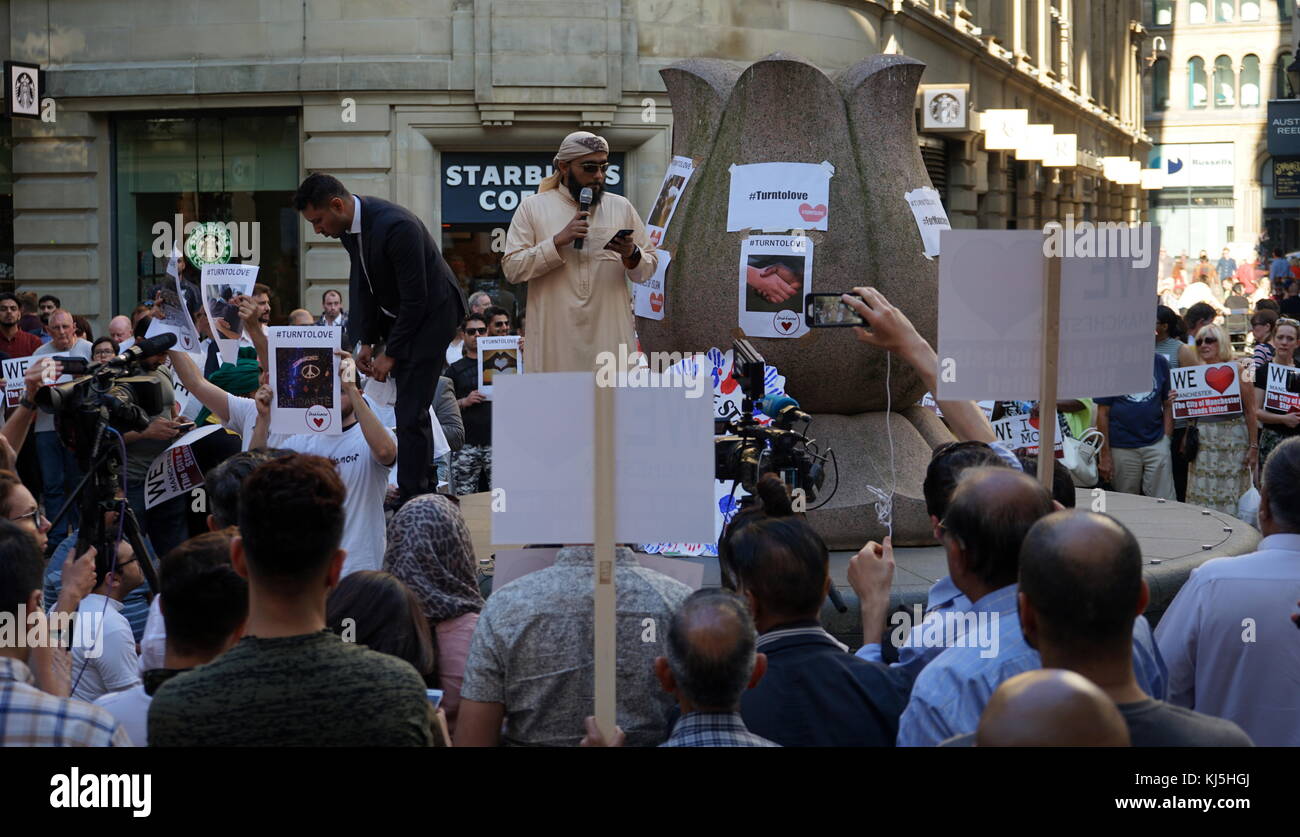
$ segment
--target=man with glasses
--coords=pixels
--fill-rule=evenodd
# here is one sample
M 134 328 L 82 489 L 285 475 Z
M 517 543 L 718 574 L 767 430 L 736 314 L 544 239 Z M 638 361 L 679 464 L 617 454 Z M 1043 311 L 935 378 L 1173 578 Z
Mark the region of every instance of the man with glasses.
M 566 137 L 554 159 L 555 171 L 540 183 L 537 194 L 525 198 L 514 215 L 507 236 L 501 268 L 510 283 L 530 282 L 528 300 L 534 334 L 529 355 L 529 371 L 592 371 L 601 352 L 617 353 L 622 344 L 629 356 L 635 353 L 636 340 L 626 279 L 643 284 L 655 271 L 658 257 L 646 238 L 641 218 L 626 198 L 604 191 L 610 146 L 604 138 L 580 130 Z M 591 189 L 591 204 L 585 212 L 579 203 L 583 189 Z M 632 231 L 626 236 L 617 235 L 622 230 Z
M 145 582 L 143 570 L 129 545 L 124 539 L 114 555 L 96 556 L 96 587 L 80 603 L 77 620 L 88 627 L 77 629 L 72 648 L 72 697 L 89 702 L 107 693 L 128 689 L 139 682 L 139 669 L 135 638 L 129 621 L 123 613 L 123 598 Z
M 464 335 L 463 357 L 448 367 L 447 376 L 452 380 L 464 428 L 464 445 L 454 453 L 451 484 L 456 496 L 491 490 L 491 404 L 478 389 L 478 362 L 477 339 L 489 333 L 485 314 L 472 314 L 464 319 L 462 328 Z

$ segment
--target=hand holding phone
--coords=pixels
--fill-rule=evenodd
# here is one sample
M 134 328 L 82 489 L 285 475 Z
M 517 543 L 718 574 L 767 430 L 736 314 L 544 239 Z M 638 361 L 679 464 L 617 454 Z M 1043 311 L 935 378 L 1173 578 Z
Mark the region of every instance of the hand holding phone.
M 866 326 L 865 322 L 859 314 L 843 302 L 840 293 L 813 293 L 805 296 L 805 321 L 808 328 L 824 328 Z
M 634 232 L 632 229 L 619 230 L 605 245 L 605 249 L 609 249 L 618 250 L 622 247 Z

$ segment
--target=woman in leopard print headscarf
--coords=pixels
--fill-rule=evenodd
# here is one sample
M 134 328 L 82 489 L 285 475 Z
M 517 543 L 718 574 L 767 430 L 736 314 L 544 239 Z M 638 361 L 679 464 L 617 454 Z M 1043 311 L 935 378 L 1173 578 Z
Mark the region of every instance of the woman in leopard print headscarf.
M 476 562 L 468 528 L 455 501 L 441 494 L 427 494 L 412 499 L 399 510 L 388 525 L 384 569 L 408 585 L 417 598 L 434 634 L 437 650 L 438 685 L 444 690 L 442 705 L 446 712 L 449 727 L 453 733 L 465 663 L 474 629 L 484 602 L 477 583 Z

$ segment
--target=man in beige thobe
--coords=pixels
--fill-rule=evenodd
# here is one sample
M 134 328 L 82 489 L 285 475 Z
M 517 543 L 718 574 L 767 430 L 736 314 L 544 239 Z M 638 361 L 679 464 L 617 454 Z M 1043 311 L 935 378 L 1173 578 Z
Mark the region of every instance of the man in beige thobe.
M 604 191 L 605 170 L 608 165 L 608 145 L 602 137 L 579 131 L 566 137 L 554 161 L 556 171 L 540 183 L 538 194 L 523 199 L 514 215 L 507 236 L 502 266 L 509 283 L 529 282 L 527 366 L 528 372 L 589 371 L 596 367 L 598 355 L 609 351 L 617 363 L 622 344 L 625 357 L 637 352 L 627 279 L 641 284 L 655 273 L 657 255 L 647 240 L 642 220 L 627 198 Z M 594 200 L 589 212 L 581 212 L 577 198 L 584 187 L 592 188 Z M 614 238 L 624 228 L 633 231 L 627 238 Z M 583 249 L 574 249 L 573 242 L 579 238 L 584 239 Z

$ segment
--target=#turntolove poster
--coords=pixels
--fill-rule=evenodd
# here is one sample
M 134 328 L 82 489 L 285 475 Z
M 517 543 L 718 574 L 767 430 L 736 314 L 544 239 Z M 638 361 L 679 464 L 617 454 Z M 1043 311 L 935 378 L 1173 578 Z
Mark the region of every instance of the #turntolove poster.
M 819 163 L 798 163 L 776 162 L 731 166 L 727 231 L 753 230 L 780 231 L 799 229 L 828 230 L 829 184 L 835 167 L 827 161 Z
M 666 274 L 672 257 L 667 251 L 657 251 L 657 264 L 655 272 L 644 283 L 633 283 L 634 312 L 636 316 L 656 320 L 663 320 L 666 306 Z
M 335 352 L 340 344 L 340 327 L 336 326 L 270 327 L 268 337 L 270 385 L 274 391 L 269 428 L 271 433 L 333 435 L 341 433 L 341 405 L 339 359 Z
M 799 337 L 809 332 L 802 312 L 805 295 L 813 292 L 813 241 L 803 236 L 760 235 L 749 237 L 742 242 L 739 266 L 738 323 L 748 337 L 765 337 L 788 338 Z

